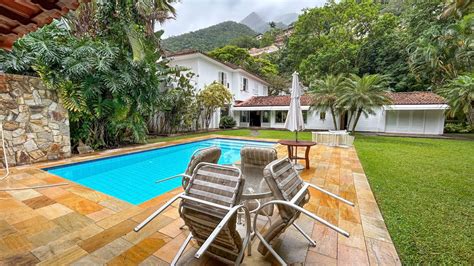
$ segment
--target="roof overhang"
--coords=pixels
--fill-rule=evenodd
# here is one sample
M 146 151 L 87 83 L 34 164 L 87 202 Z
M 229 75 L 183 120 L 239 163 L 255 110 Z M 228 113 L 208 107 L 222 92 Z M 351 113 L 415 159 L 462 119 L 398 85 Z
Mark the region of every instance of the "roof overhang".
M 282 111 L 287 111 L 289 110 L 289 106 L 257 106 L 253 107 L 233 107 L 232 110 L 237 111 L 271 111 L 275 110 Z M 309 110 L 310 108 L 310 106 L 301 106 L 301 109 L 304 110 Z
M 446 104 L 421 104 L 417 105 L 388 105 L 384 106 L 384 110 L 444 110 L 449 109 L 449 106 Z
M 77 9 L 81 2 L 88 2 L 91 0 L 6 0 L 0 0 L 0 48 L 6 49 L 10 50 L 15 41 L 22 36 L 52 22 L 54 18 L 55 20 L 66 14 L 71 10 Z

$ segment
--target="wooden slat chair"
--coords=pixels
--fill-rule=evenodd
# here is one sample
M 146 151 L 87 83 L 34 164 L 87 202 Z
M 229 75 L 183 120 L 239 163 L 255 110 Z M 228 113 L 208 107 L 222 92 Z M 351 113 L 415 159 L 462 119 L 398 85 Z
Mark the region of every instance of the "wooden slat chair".
M 332 193 L 314 185 L 303 181 L 299 176 L 290 159 L 284 158 L 271 162 L 265 169 L 265 178 L 272 192 L 275 199 L 260 206 L 256 213 L 256 218 L 263 208 L 270 205 L 277 205 L 279 212 L 279 216 L 265 232 L 263 235 L 256 229 L 258 219 L 254 218 L 253 223 L 254 232 L 261 242 L 258 247 L 259 252 L 264 256 L 270 251 L 275 258 L 283 265 L 286 265 L 285 261 L 281 258 L 271 246 L 270 242 L 286 231 L 285 230 L 291 225 L 295 227 L 308 241 L 313 246 L 317 245 L 295 222 L 300 215 L 302 213 L 315 220 L 325 225 L 343 235 L 349 237 L 348 233 L 323 219 L 302 208 L 310 200 L 309 187 L 316 189 L 334 198 L 352 206 L 355 205 L 351 202 L 346 200 Z
M 240 154 L 241 158 L 240 168 L 245 179 L 244 193 L 252 192 L 251 190 L 257 191 L 261 190 L 262 186 L 268 187 L 267 183 L 264 177 L 264 170 L 267 165 L 278 158 L 276 149 L 270 147 L 248 146 L 244 146 L 241 150 Z M 247 201 L 246 206 L 251 210 L 258 208 L 258 203 L 254 201 Z M 265 214 L 271 216 L 273 213 L 273 206 L 268 206 L 265 210 Z M 260 200 L 260 203 L 268 202 L 271 198 Z
M 218 147 L 206 147 L 208 148 L 197 149 L 192 155 L 185 172 L 180 174 L 169 177 L 156 181 L 156 183 L 160 183 L 169 180 L 180 177 L 182 177 L 182 186 L 185 190 L 188 182 L 192 175 L 194 170 L 198 164 L 203 162 L 216 164 L 220 158 L 221 154 L 221 149 Z
M 245 180 L 243 178 L 239 169 L 234 167 L 205 163 L 200 163 L 196 168 L 190 181 L 184 192 L 174 197 L 134 229 L 137 232 L 162 212 L 176 200 L 181 199 L 179 210 L 180 216 L 184 221 L 185 225 L 189 227 L 190 233 L 173 260 L 172 265 L 176 264 L 191 239 L 194 238 L 200 247 L 195 254 L 195 258 L 199 258 L 205 253 L 213 257 L 226 263 L 239 265 L 242 261 L 246 247 L 250 256 L 250 244 L 249 246 L 251 232 L 250 215 L 247 208 L 243 205 L 239 205 Z M 244 211 L 246 222 L 246 235 L 242 238 L 236 229 L 236 216 L 239 209 Z

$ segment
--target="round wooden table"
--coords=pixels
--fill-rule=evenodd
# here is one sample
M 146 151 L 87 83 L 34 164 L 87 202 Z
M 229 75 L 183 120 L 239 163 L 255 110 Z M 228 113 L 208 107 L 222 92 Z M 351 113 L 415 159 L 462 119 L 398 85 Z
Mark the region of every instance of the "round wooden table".
M 288 150 L 288 156 L 291 160 L 295 160 L 295 162 L 300 159 L 305 160 L 306 164 L 306 169 L 310 169 L 309 156 L 310 148 L 318 143 L 314 142 L 308 141 L 303 141 L 283 140 L 279 140 L 278 142 L 279 144 L 287 146 Z M 305 156 L 303 157 L 299 157 L 297 153 L 297 148 L 300 147 L 305 147 Z

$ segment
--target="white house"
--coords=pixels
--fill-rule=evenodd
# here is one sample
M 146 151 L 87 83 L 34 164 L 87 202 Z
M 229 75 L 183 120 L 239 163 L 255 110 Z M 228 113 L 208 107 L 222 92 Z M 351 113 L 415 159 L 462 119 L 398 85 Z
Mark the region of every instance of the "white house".
M 443 98 L 431 92 L 400 92 L 389 94 L 392 99 L 392 105 L 383 106 L 377 110 L 375 115 L 370 115 L 366 117 L 362 115 L 356 127 L 357 131 L 377 132 L 409 134 L 421 134 L 436 135 L 443 134 L 445 114 L 444 113 L 448 106 Z M 290 96 L 287 95 L 283 96 L 263 96 L 253 97 L 243 102 L 234 105 L 233 109 L 234 113 L 234 117 L 240 127 L 250 127 L 283 128 L 289 107 L 290 100 Z M 334 129 L 332 118 L 330 112 L 321 112 L 310 109 L 311 101 L 310 96 L 304 95 L 301 100 L 306 129 L 315 130 L 325 130 Z M 338 128 L 350 127 L 347 116 L 342 116 L 337 119 Z
M 227 63 L 219 61 L 199 51 L 186 51 L 184 52 L 176 53 L 168 56 L 170 66 L 179 66 L 187 68 L 195 74 L 192 80 L 198 90 L 202 89 L 213 82 L 217 81 L 229 88 L 234 98 L 234 102 L 242 102 L 253 97 L 268 96 L 268 83 L 264 80 L 256 75 L 240 67 Z M 210 124 L 210 128 L 218 128 L 221 115 L 232 115 L 232 105 L 224 110 L 219 110 L 215 112 Z

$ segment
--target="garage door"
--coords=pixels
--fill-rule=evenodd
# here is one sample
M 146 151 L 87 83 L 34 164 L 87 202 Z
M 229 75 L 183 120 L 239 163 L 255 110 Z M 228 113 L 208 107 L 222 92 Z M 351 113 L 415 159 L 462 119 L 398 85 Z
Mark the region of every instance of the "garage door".
M 386 132 L 391 133 L 403 133 L 420 134 L 424 133 L 425 125 L 425 110 L 410 110 L 396 111 L 390 110 L 392 111 L 387 111 L 386 118 Z

